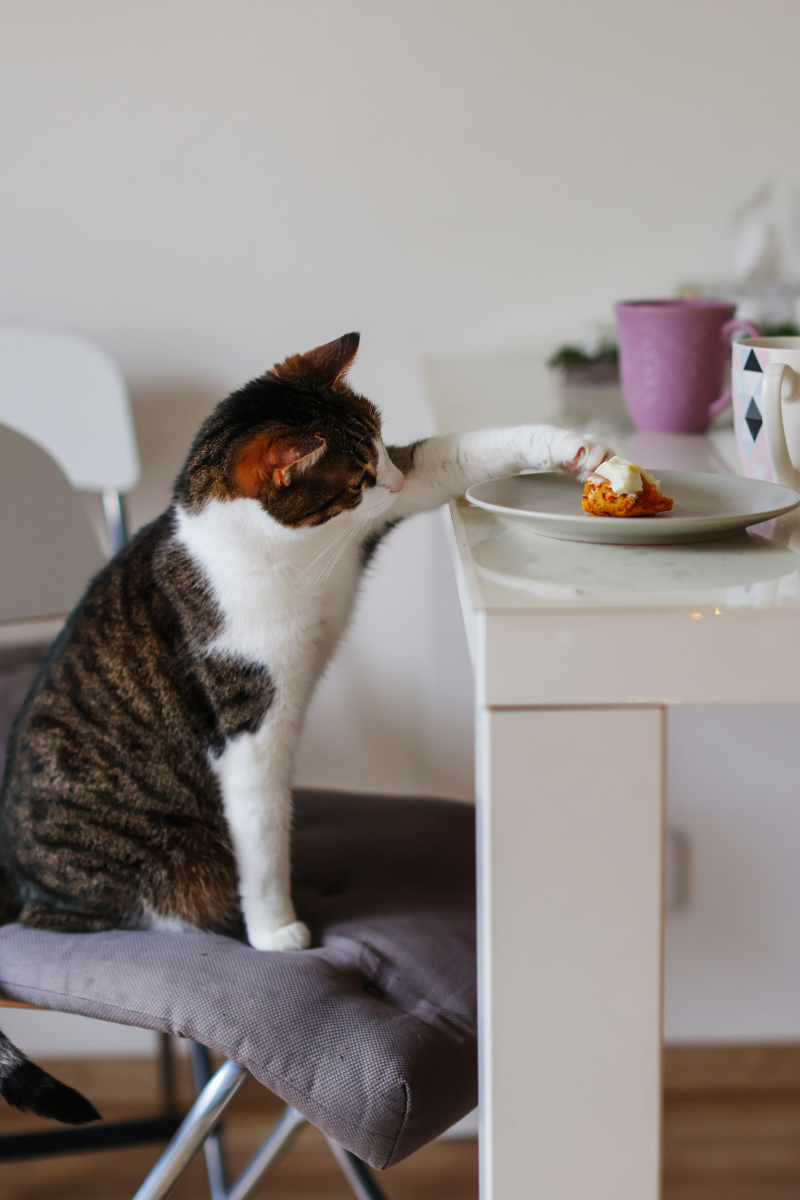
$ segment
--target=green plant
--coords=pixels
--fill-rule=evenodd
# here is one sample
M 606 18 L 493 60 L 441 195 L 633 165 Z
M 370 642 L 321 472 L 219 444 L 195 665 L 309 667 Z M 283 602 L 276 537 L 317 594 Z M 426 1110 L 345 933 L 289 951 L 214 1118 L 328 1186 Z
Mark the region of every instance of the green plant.
M 788 321 L 773 325 L 765 325 L 762 331 L 762 336 L 769 337 L 779 337 L 796 336 L 800 335 L 800 328 L 793 322 Z
M 589 355 L 577 345 L 565 345 L 557 349 L 547 361 L 547 366 L 551 368 L 560 368 L 566 370 L 572 370 L 590 366 L 599 362 L 606 362 L 614 365 L 618 364 L 619 354 L 617 344 L 607 343 L 602 345 L 596 353 Z

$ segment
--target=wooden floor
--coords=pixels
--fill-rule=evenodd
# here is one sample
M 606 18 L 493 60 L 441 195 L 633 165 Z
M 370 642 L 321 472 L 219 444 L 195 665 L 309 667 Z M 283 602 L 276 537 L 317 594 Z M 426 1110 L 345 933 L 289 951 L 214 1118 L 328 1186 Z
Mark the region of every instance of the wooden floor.
M 733 1097 L 727 1095 L 668 1098 L 665 1107 L 665 1200 L 796 1200 L 800 1195 L 800 1095 L 765 1094 Z
M 664 1146 L 665 1174 L 664 1200 L 797 1200 L 800 1195 L 800 1047 L 775 1049 L 670 1051 L 667 1055 Z M 0 1164 L 0 1200 L 130 1200 L 159 1153 L 157 1146 Z M 439 1141 L 378 1176 L 389 1200 L 477 1200 L 477 1145 L 471 1141 Z M 145 1060 L 107 1061 L 50 1064 L 61 1078 L 89 1094 L 109 1120 L 146 1114 L 157 1085 L 154 1065 Z M 285 1161 L 264 1181 L 255 1196 L 276 1200 L 353 1200 L 347 1186 L 319 1133 L 309 1128 L 302 1133 Z M 280 1109 L 280 1102 L 251 1080 L 231 1105 L 226 1139 L 232 1170 L 240 1169 L 258 1145 Z M 176 1200 L 204 1200 L 207 1194 L 202 1162 L 194 1162 L 173 1194 Z M 44 1127 L 45 1123 L 1 1107 L 0 1133 Z M 183 1071 L 180 1086 L 182 1103 L 190 1098 L 188 1078 Z M 531 1162 L 531 1196 L 535 1195 L 535 1163 Z
M 669 1049 L 665 1057 L 664 1154 L 665 1200 L 797 1200 L 800 1195 L 800 1046 L 690 1048 Z

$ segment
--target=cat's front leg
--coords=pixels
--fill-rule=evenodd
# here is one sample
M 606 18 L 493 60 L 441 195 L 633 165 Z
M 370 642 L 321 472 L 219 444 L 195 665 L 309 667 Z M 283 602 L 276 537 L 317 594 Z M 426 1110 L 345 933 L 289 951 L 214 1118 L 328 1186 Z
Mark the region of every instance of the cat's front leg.
M 229 741 L 217 763 L 216 772 L 221 787 L 224 813 L 231 833 L 238 871 L 240 900 L 249 943 L 258 950 L 294 950 L 309 947 L 310 935 L 306 926 L 296 918 L 291 898 L 290 862 L 291 790 L 286 780 L 288 772 L 281 760 L 286 757 L 287 731 L 263 729 L 255 734 L 243 734 Z
M 588 435 L 550 425 L 530 425 L 477 431 L 460 435 L 434 437 L 409 447 L 388 447 L 388 454 L 405 475 L 405 485 L 386 515 L 390 521 L 415 513 L 429 510 L 463 493 L 472 485 L 528 469 L 562 470 L 584 478 L 612 452 L 607 445 Z

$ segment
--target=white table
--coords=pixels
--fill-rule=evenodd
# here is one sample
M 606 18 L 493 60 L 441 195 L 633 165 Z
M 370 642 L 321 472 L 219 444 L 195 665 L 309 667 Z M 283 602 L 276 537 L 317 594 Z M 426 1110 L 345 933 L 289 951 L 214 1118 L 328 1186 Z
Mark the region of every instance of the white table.
M 479 821 L 479 958 L 481 1021 L 481 1200 L 656 1200 L 660 1192 L 663 823 L 667 705 L 800 704 L 800 533 L 793 519 L 732 540 L 693 546 L 628 548 L 560 542 L 513 529 L 461 500 L 451 505 L 454 559 L 475 674 Z M 719 438 L 649 435 L 634 448 L 645 466 L 709 470 L 734 465 L 731 433 Z

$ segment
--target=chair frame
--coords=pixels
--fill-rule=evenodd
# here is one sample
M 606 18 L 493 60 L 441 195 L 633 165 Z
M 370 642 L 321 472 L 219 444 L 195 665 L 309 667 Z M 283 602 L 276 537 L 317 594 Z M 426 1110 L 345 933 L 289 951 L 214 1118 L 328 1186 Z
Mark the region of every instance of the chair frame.
M 276 1123 L 235 1183 L 228 1187 L 225 1159 L 220 1137 L 220 1117 L 250 1074 L 246 1069 L 228 1060 L 212 1075 L 210 1054 L 205 1047 L 190 1042 L 190 1049 L 197 1099 L 167 1148 L 135 1195 L 134 1200 L 164 1200 L 202 1146 L 205 1156 L 211 1200 L 245 1200 L 268 1171 L 277 1165 L 290 1148 L 299 1131 L 309 1122 L 292 1106 L 286 1107 Z M 367 1164 L 329 1137 L 324 1135 L 357 1200 L 387 1200 Z
M 101 494 L 112 557 L 125 545 L 126 534 L 122 495 L 136 487 L 142 474 L 126 382 L 116 362 L 95 343 L 69 331 L 14 324 L 0 324 L 0 379 L 4 389 L 0 398 L 0 422 L 38 444 L 55 460 L 76 490 Z M 76 440 L 85 446 L 87 435 L 98 431 L 103 448 L 89 455 L 75 450 Z M 72 415 L 72 423 L 83 436 L 76 438 L 66 432 L 63 421 L 47 420 L 53 411 L 61 414 L 68 408 Z
M 128 538 L 127 520 L 123 495 L 115 488 L 104 488 L 102 494 L 103 510 L 110 550 L 111 559 L 126 545 Z

